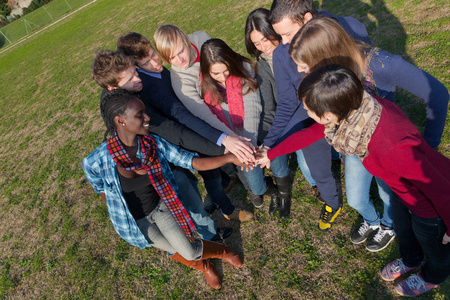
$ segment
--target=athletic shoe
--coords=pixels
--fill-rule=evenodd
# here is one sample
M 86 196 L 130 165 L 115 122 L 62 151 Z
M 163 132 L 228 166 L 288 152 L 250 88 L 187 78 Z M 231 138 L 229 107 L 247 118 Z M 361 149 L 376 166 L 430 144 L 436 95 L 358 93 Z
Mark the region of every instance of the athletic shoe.
M 210 239 L 212 240 L 211 241 L 217 242 L 222 241 L 227 238 L 232 234 L 233 230 L 233 228 L 229 227 L 220 228 L 218 227 L 216 231 L 216 235 Z
M 422 264 L 421 262 L 418 266 L 412 267 L 408 267 L 403 263 L 402 258 L 399 258 L 387 264 L 383 269 L 381 273 L 381 276 L 383 280 L 388 281 L 392 281 L 407 273 L 420 268 Z
M 373 235 L 368 238 L 366 245 L 366 249 L 370 251 L 371 252 L 375 252 L 380 251 L 386 248 L 394 239 L 396 234 L 392 228 L 381 224 L 379 230 Z
M 213 212 L 219 207 L 217 205 L 213 203 L 214 204 L 207 205 L 209 206 L 204 207 L 205 211 L 210 215 L 214 213 Z
M 262 194 L 262 196 L 258 195 L 255 195 L 253 192 L 249 191 L 249 196 L 250 200 L 255 207 L 257 208 L 261 208 L 263 205 L 264 199 Z
M 342 208 L 341 204 L 336 210 L 334 210 L 329 206 L 325 203 L 322 208 L 318 226 L 320 231 L 324 232 L 328 231 L 331 227 L 336 218 L 342 209 Z
M 365 222 L 361 223 L 359 227 L 354 230 L 350 237 L 352 243 L 355 244 L 360 244 L 366 241 L 368 237 L 381 228 L 379 224 L 371 226 L 370 224 L 364 221 Z
M 412 297 L 420 295 L 429 291 L 439 286 L 438 284 L 434 284 L 426 282 L 419 273 L 410 276 L 406 279 L 398 283 L 395 287 L 396 292 L 401 295 L 406 296 Z

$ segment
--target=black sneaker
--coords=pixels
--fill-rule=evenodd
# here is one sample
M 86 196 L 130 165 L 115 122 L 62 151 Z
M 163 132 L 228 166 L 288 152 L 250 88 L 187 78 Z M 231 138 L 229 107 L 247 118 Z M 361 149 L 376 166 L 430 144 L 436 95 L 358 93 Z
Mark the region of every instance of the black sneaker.
M 215 241 L 216 242 L 221 241 L 227 238 L 232 234 L 233 230 L 233 228 L 226 227 L 224 228 L 217 228 L 217 232 L 215 236 L 211 238 L 211 241 Z
M 207 205 L 209 206 L 204 207 L 205 211 L 210 215 L 214 213 L 213 212 L 219 207 L 217 205 L 213 203 L 214 204 Z
M 264 200 L 263 195 L 255 195 L 253 192 L 249 191 L 249 196 L 250 200 L 255 207 L 257 208 L 261 208 L 263 204 Z
M 390 242 L 394 240 L 396 234 L 392 228 L 384 225 L 380 225 L 380 228 L 377 233 L 368 238 L 366 245 L 366 249 L 370 251 L 371 252 L 376 252 L 385 249 L 390 243 Z
M 366 241 L 368 237 L 378 230 L 381 226 L 379 224 L 372 226 L 368 223 L 364 221 L 365 222 L 361 223 L 359 227 L 354 230 L 350 237 L 352 243 L 354 244 L 358 244 L 362 243 Z

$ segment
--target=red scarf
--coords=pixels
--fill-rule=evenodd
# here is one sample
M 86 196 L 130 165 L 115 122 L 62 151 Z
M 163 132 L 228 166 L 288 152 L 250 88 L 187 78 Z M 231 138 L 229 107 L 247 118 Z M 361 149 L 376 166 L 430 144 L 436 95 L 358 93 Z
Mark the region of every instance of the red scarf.
M 200 54 L 198 49 L 195 45 L 191 43 L 191 45 L 196 51 L 197 56 L 193 63 L 198 62 L 200 62 Z
M 116 132 L 115 133 L 112 138 L 107 141 L 107 146 L 113 160 L 121 167 L 127 170 L 139 170 L 143 169 L 147 170 L 151 182 L 154 188 L 160 197 L 165 203 L 179 225 L 191 242 L 199 238 L 194 225 L 187 212 L 179 200 L 173 189 L 164 177 L 162 171 L 161 165 L 157 156 L 157 144 L 151 135 L 145 136 L 138 136 L 138 143 L 141 149 L 143 156 L 141 163 L 135 163 L 126 152 Z
M 207 91 L 204 97 L 204 100 L 208 106 L 211 111 L 217 116 L 219 120 L 235 132 L 235 128 L 236 128 L 242 131 L 245 115 L 243 102 L 242 89 L 242 82 L 241 78 L 230 75 L 226 80 L 226 94 L 229 111 L 232 124 L 234 128 L 230 128 L 230 127 L 221 106 L 217 104 L 217 98 L 211 95 L 210 91 Z M 203 79 L 201 75 L 201 80 L 203 83 Z

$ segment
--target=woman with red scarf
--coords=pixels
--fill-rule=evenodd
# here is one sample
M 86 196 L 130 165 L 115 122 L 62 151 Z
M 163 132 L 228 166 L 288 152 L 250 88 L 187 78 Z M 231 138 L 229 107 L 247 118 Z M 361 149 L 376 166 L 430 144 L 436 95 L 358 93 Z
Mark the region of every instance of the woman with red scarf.
M 212 112 L 223 123 L 238 135 L 248 138 L 256 148 L 258 137 L 258 133 L 261 125 L 262 106 L 253 62 L 235 52 L 223 41 L 219 39 L 210 39 L 201 46 L 200 58 L 201 96 Z M 254 168 L 245 170 L 243 174 L 250 190 L 252 203 L 258 208 L 262 206 L 263 202 L 262 195 L 271 195 L 271 201 L 269 212 L 272 216 L 280 207 L 280 217 L 284 218 L 289 215 L 290 207 L 290 191 L 291 181 L 289 175 L 284 178 L 276 178 L 278 189 L 274 186 L 272 178 L 264 176 L 263 168 Z M 274 162 L 272 168 L 275 176 L 280 172 L 278 164 Z
M 239 269 L 242 265 L 242 258 L 232 249 L 224 245 L 200 239 L 193 223 L 177 196 L 178 190 L 169 167 L 169 162 L 185 168 L 203 170 L 217 168 L 227 163 L 240 163 L 232 153 L 217 157 L 199 158 L 194 154 L 179 148 L 159 137 L 149 134 L 149 118 L 145 111 L 145 104 L 133 95 L 123 90 L 114 90 L 108 92 L 101 100 L 101 111 L 107 127 L 104 143 L 82 161 L 87 180 L 106 202 L 110 218 L 117 233 L 130 244 L 141 248 L 155 247 L 168 252 L 171 258 L 187 266 L 203 272 L 209 285 L 216 289 L 220 289 L 222 280 L 212 264 L 206 259 L 211 258 L 221 258 Z

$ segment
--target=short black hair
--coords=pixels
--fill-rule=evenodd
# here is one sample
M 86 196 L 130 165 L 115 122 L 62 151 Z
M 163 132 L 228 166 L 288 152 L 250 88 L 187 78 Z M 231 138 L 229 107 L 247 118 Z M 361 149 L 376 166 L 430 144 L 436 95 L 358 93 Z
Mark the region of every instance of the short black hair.
M 315 8 L 313 0 L 274 0 L 271 6 L 269 18 L 269 22 L 272 24 L 280 23 L 286 16 L 292 21 L 296 23 L 303 24 L 304 15 L 309 12 L 313 17 L 317 17 L 317 11 Z
M 329 112 L 335 114 L 338 118 L 338 122 L 344 119 L 349 115 L 351 111 L 360 107 L 363 98 L 364 90 L 361 82 L 354 72 L 347 68 L 340 65 L 326 65 L 316 70 L 304 78 L 300 85 L 298 94 L 300 101 L 304 101 L 308 108 L 319 117 L 323 117 L 325 113 Z

